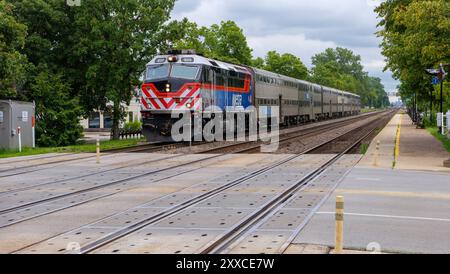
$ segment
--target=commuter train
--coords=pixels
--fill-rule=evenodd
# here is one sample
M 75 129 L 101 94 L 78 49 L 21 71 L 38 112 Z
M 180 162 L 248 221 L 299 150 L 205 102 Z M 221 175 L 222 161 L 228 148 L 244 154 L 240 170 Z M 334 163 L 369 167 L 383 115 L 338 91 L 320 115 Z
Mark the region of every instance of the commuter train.
M 251 106 L 258 108 L 262 106 L 269 108 L 275 106 L 279 107 L 280 123 L 285 126 L 293 125 L 360 114 L 360 97 L 357 95 L 255 68 L 233 64 L 207 58 L 190 51 L 172 51 L 165 55 L 159 55 L 153 58 L 147 65 L 141 90 L 141 96 L 143 124 L 143 133 L 148 141 L 172 141 L 171 133 L 172 125 L 180 118 L 172 118 L 172 111 L 190 111 L 193 115 L 213 106 L 218 107 L 224 111 L 244 111 Z

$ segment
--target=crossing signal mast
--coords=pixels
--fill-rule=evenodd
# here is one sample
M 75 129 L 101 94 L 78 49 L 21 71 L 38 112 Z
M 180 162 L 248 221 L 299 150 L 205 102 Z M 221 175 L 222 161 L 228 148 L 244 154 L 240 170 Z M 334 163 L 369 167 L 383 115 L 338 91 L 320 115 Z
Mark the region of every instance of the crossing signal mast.
M 444 68 L 444 66 L 449 65 L 450 65 L 450 64 L 443 64 L 441 63 L 438 69 L 426 69 L 425 71 L 429 74 L 434 76 L 437 77 L 433 79 L 433 84 L 437 84 L 436 81 L 440 82 L 440 112 L 443 118 L 444 115 L 443 108 L 443 84 L 445 77 L 447 74 Z M 444 135 L 444 125 L 442 121 L 440 128 L 440 130 Z

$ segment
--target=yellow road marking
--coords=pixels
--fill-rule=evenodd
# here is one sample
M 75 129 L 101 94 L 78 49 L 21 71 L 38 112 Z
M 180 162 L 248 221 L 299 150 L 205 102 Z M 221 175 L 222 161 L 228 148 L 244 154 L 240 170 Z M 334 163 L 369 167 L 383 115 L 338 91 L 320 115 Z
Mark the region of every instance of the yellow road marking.
M 396 162 L 400 152 L 400 139 L 401 131 L 402 119 L 399 119 L 399 122 L 397 130 L 395 146 L 395 153 L 394 151 L 395 162 Z

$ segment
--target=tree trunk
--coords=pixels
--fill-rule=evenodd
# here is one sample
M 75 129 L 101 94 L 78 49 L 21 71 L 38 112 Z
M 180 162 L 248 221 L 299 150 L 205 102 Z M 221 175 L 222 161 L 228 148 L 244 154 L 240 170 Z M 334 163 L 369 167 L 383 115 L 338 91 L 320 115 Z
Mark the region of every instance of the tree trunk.
M 120 139 L 119 132 L 120 115 L 120 102 L 114 102 L 113 113 L 113 118 L 112 135 L 112 139 L 114 140 L 118 140 Z

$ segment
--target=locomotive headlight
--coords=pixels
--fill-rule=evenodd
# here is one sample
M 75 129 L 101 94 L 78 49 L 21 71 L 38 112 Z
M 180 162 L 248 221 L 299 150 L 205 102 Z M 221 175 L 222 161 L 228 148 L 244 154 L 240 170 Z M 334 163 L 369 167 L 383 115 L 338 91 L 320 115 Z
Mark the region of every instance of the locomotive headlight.
M 170 92 L 171 86 L 168 82 L 165 86 L 165 88 L 166 92 Z
M 187 103 L 186 106 L 189 110 L 192 106 L 192 104 L 191 103 Z
M 170 56 L 169 58 L 168 56 L 168 61 L 171 62 L 177 62 L 178 59 L 177 56 Z

